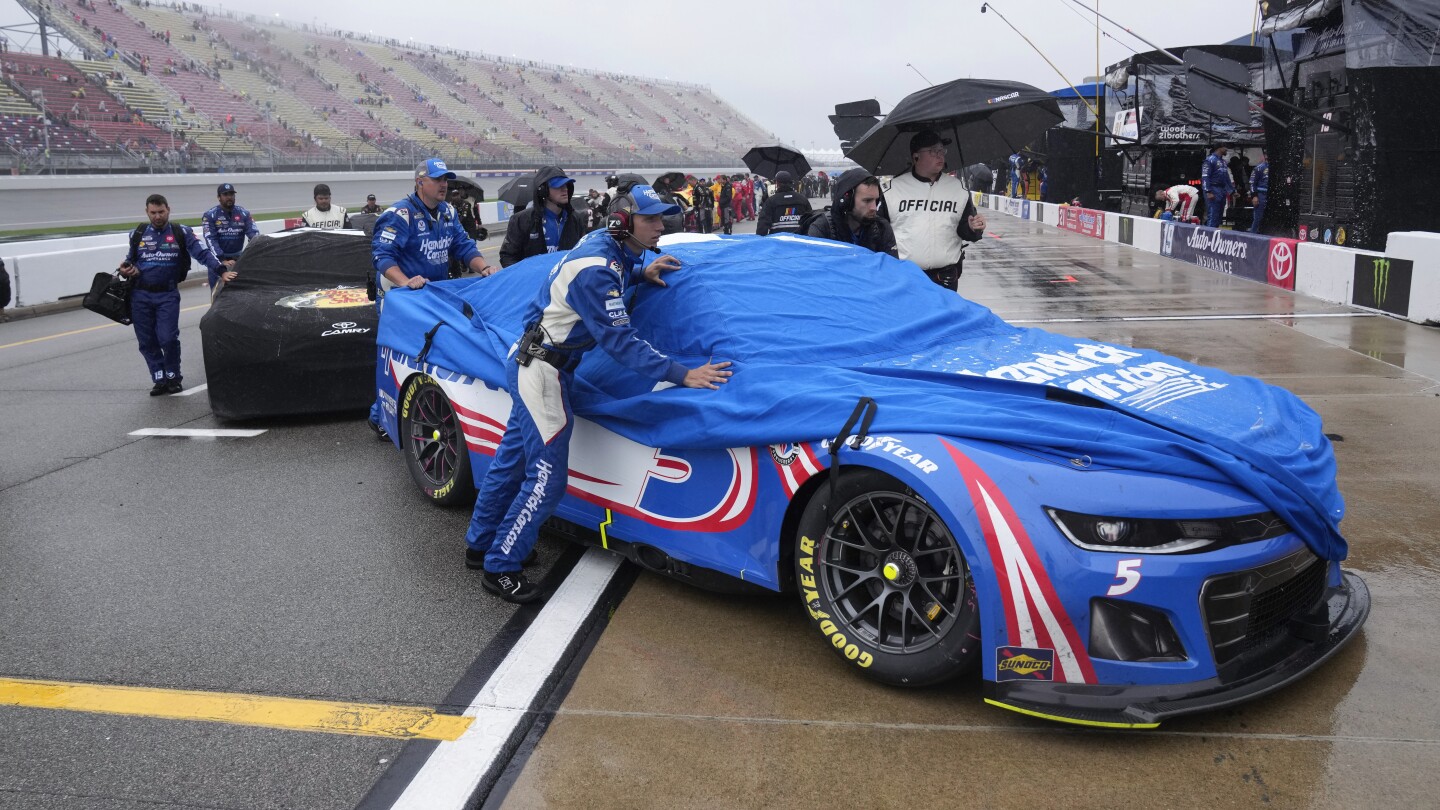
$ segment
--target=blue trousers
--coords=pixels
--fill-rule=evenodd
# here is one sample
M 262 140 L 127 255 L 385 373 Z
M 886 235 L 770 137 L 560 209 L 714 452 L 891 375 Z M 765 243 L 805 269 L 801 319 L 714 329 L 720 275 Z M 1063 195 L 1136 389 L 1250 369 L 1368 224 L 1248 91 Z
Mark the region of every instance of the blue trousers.
M 178 290 L 163 292 L 151 292 L 137 288 L 133 291 L 131 301 L 131 316 L 140 352 L 144 358 L 153 382 L 181 379 L 181 353 L 178 324 L 180 304 L 180 295 Z
M 535 545 L 541 524 L 552 514 L 567 490 L 569 442 L 574 423 L 569 394 L 574 372 L 563 372 L 539 360 L 523 367 L 508 361 L 508 378 L 513 404 L 506 430 L 490 466 L 480 486 L 466 539 L 469 549 L 486 552 L 484 567 L 487 572 L 513 572 L 521 570 L 521 563 Z
M 1258 233 L 1262 223 L 1263 217 L 1267 202 L 1268 193 L 1256 193 L 1257 203 L 1254 205 L 1252 223 L 1249 229 L 1250 233 Z
M 1214 228 L 1220 228 L 1225 208 L 1226 196 L 1216 193 L 1213 198 L 1208 193 L 1205 198 L 1206 204 L 1206 226 Z

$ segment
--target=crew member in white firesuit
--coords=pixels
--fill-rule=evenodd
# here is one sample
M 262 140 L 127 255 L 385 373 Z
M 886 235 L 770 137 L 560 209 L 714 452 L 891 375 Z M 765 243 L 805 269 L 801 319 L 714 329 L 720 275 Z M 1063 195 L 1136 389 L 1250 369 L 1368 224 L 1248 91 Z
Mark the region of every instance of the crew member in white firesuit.
M 934 282 L 950 290 L 958 290 L 966 242 L 979 241 L 983 236 L 987 221 L 974 207 L 971 194 L 961 181 L 945 172 L 947 144 L 935 131 L 923 130 L 911 137 L 910 149 L 912 157 L 910 170 L 894 177 L 881 188 L 888 207 L 900 258 L 918 264 Z
M 302 219 L 306 227 L 328 230 L 348 228 L 348 220 L 347 211 L 344 207 L 331 204 L 332 196 L 330 187 L 326 184 L 322 183 L 316 185 L 313 190 L 314 207 L 302 213 Z
M 1154 198 L 1157 203 L 1163 203 L 1164 207 L 1161 218 L 1165 218 L 1163 213 L 1170 213 L 1172 218 L 1177 219 L 1182 222 L 1189 222 L 1199 199 L 1199 191 L 1188 185 L 1180 184 L 1167 188 L 1157 190 Z
M 456 178 L 441 159 L 433 158 L 420 163 L 415 169 L 415 192 L 388 207 L 375 221 L 372 239 L 372 260 L 378 286 L 386 290 L 396 287 L 418 289 L 431 282 L 447 279 L 452 256 L 481 277 L 487 277 L 500 269 L 488 263 L 461 224 L 459 214 L 445 199 L 448 181 Z M 389 438 L 382 419 L 382 402 L 378 397 L 371 409 L 369 423 L 380 439 Z M 377 383 L 385 378 L 387 373 L 382 356 L 377 358 Z
M 260 234 L 248 210 L 236 204 L 236 188 L 228 182 L 217 186 L 217 204 L 202 215 L 202 228 L 207 243 L 216 257 L 222 261 L 238 259 L 244 248 L 247 239 L 253 239 Z M 227 283 L 235 278 L 235 271 L 229 269 L 219 273 L 207 270 L 209 287 L 213 290 L 222 277 Z
M 642 280 L 665 287 L 661 274 L 680 268 L 676 258 L 662 255 L 641 270 L 639 263 L 646 250 L 653 250 L 664 229 L 663 216 L 677 214 L 678 206 L 664 202 L 649 185 L 638 185 L 612 202 L 604 231 L 593 231 L 557 263 L 525 315 L 526 331 L 511 350 L 507 376 L 513 403 L 504 436 L 480 487 L 466 540 L 466 566 L 484 569 L 483 586 L 511 603 L 532 602 L 541 596 L 538 586 L 528 582 L 521 570 L 538 537 L 540 525 L 551 515 L 566 491 L 569 438 L 575 422 L 569 399 L 575 370 L 585 352 L 598 345 L 619 362 L 649 378 L 691 388 L 715 389 L 730 378 L 729 362 L 710 362 L 691 370 L 665 356 L 641 339 L 631 324 L 626 302 L 627 290 Z

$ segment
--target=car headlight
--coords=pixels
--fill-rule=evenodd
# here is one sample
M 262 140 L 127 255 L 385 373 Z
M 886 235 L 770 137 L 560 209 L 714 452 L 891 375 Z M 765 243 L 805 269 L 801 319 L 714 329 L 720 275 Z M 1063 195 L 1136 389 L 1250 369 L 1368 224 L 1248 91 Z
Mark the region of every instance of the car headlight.
M 1172 520 L 1091 515 L 1047 507 L 1046 511 L 1059 529 L 1072 543 L 1087 550 L 1123 553 L 1190 553 L 1281 536 L 1290 532 L 1290 527 L 1272 512 L 1229 518 Z

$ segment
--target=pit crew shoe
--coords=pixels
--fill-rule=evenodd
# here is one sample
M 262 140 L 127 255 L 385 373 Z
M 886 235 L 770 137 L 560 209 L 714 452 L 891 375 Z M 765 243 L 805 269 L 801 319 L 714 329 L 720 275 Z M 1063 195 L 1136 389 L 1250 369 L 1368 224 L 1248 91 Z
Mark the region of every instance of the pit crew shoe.
M 478 570 L 483 569 L 486 553 L 482 551 L 478 551 L 467 547 L 465 554 L 465 562 L 466 568 L 473 570 Z M 538 556 L 537 550 L 533 548 L 522 561 L 521 566 L 528 566 L 534 563 Z
M 164 393 L 169 394 L 177 394 L 184 390 L 181 381 L 179 379 L 167 381 Z
M 163 380 L 159 382 L 156 382 L 148 394 L 153 397 L 167 394 L 169 383 Z
M 537 601 L 541 596 L 541 592 L 538 586 L 529 582 L 521 572 L 502 572 L 498 573 L 486 571 L 483 576 L 482 583 L 485 589 L 500 596 L 503 600 L 517 604 L 523 604 Z

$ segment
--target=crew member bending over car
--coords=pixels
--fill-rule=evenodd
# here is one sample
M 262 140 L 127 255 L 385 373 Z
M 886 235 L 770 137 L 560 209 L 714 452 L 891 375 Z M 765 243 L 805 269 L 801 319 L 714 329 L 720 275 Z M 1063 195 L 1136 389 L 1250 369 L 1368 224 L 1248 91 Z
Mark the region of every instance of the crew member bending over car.
M 183 391 L 180 363 L 179 315 L 180 297 L 178 286 L 188 272 L 192 258 L 205 265 L 211 273 L 229 269 L 235 262 L 218 260 L 189 227 L 169 222 L 169 203 L 162 195 L 152 194 L 146 200 L 146 212 L 150 224 L 138 226 L 131 234 L 129 251 L 118 271 L 134 283 L 131 299 L 131 317 L 140 351 L 145 360 L 154 385 L 150 392 L 151 397 Z
M 387 290 L 393 287 L 419 289 L 429 282 L 448 278 L 451 257 L 457 258 L 472 271 L 484 277 L 499 270 L 484 259 L 479 249 L 461 225 L 458 211 L 444 200 L 449 180 L 456 178 L 441 159 L 433 158 L 420 163 L 415 169 L 415 193 L 388 207 L 376 220 L 372 238 L 372 259 L 379 286 Z M 370 425 L 380 438 L 387 438 L 381 418 L 381 405 L 378 398 L 370 412 Z
M 1164 203 L 1164 208 L 1161 219 L 1164 213 L 1170 213 L 1170 219 L 1177 219 L 1182 222 L 1190 221 L 1199 198 L 1199 192 L 1194 188 L 1188 185 L 1180 184 L 1156 191 L 1154 199 L 1158 203 Z
M 483 587 L 512 603 L 528 603 L 541 597 L 538 587 L 527 581 L 521 570 L 538 537 L 539 527 L 554 511 L 567 488 L 569 442 L 574 423 L 570 400 L 575 370 L 585 352 L 598 345 L 618 361 L 646 377 L 692 388 L 716 388 L 731 377 L 730 362 L 709 362 L 692 370 L 666 357 L 640 338 L 631 323 L 626 303 L 626 291 L 642 280 L 665 287 L 661 274 L 680 268 L 677 259 L 664 254 L 641 270 L 636 266 L 645 252 L 654 249 L 664 230 L 663 216 L 678 213 L 678 206 L 664 202 L 651 186 L 638 185 L 611 203 L 605 231 L 594 231 L 557 262 L 525 315 L 525 331 L 511 351 L 506 380 L 514 401 L 503 438 L 481 484 L 466 539 L 466 567 L 484 570 Z
M 881 197 L 880 181 L 863 168 L 849 169 L 834 180 L 831 191 L 832 204 L 823 215 L 813 217 L 806 230 L 806 235 L 855 244 L 875 252 L 886 253 L 898 259 L 898 252 L 894 233 L 888 221 L 878 216 Z
M 217 258 L 223 261 L 237 259 L 243 251 L 247 239 L 253 239 L 260 234 L 248 210 L 236 204 L 236 189 L 231 183 L 221 183 L 217 189 L 218 204 L 202 215 L 202 226 L 206 241 Z M 208 270 L 208 284 L 212 291 L 222 278 L 227 282 L 234 280 L 236 271 L 228 270 L 222 274 Z

